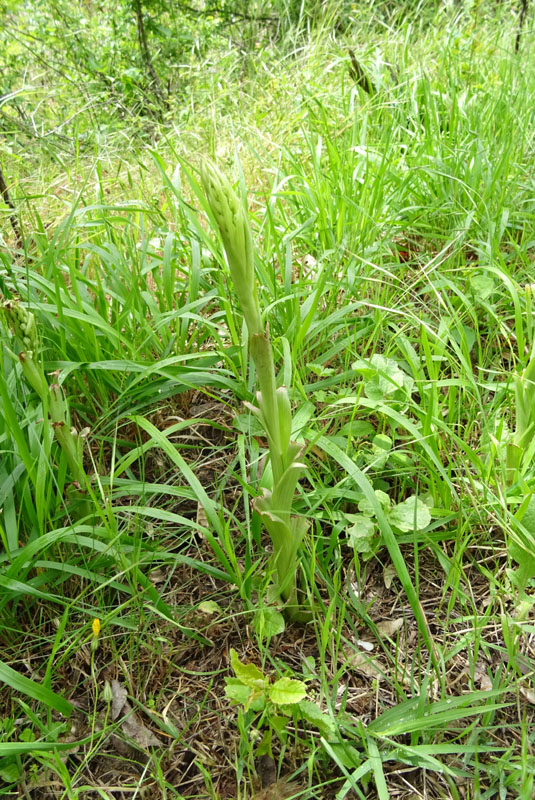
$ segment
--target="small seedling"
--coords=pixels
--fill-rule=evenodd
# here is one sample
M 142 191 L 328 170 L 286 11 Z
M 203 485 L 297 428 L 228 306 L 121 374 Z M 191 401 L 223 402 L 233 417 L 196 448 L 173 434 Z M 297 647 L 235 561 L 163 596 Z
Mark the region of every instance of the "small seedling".
M 395 360 L 376 353 L 368 360 L 360 359 L 352 364 L 352 369 L 364 378 L 364 392 L 369 399 L 378 403 L 384 402 L 385 400 L 396 401 L 403 404 L 409 400 L 414 389 L 414 381 Z
M 388 494 L 381 490 L 375 490 L 375 495 L 381 506 L 390 525 L 394 531 L 401 533 L 423 530 L 431 523 L 431 517 L 428 506 L 418 497 L 414 495 L 399 503 L 393 504 Z M 382 545 L 382 541 L 374 509 L 366 498 L 362 498 L 358 504 L 359 514 L 346 513 L 345 518 L 351 524 L 347 531 L 349 543 L 363 560 L 368 560 L 374 556 Z
M 245 731 L 255 728 L 263 734 L 256 749 L 256 756 L 266 754 L 273 756 L 271 746 L 273 734 L 284 742 L 287 736 L 286 729 L 290 720 L 296 722 L 303 720 L 318 729 L 327 738 L 335 732 L 334 721 L 313 702 L 306 699 L 307 690 L 304 681 L 289 677 L 282 677 L 273 682 L 254 663 L 245 664 L 240 661 L 235 650 L 231 649 L 230 653 L 231 663 L 235 677 L 226 678 L 226 695 L 229 700 L 243 708 L 240 727 Z

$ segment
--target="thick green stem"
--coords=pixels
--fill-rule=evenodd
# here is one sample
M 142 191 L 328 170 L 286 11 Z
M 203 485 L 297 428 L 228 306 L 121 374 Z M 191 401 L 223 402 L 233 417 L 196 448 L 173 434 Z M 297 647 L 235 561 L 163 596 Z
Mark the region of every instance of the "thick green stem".
M 260 402 L 261 410 L 268 437 L 273 474 L 273 485 L 275 486 L 281 478 L 284 471 L 284 461 L 281 443 L 275 372 L 271 345 L 267 334 L 253 334 L 250 338 L 250 348 L 252 357 L 255 364 L 260 390 Z

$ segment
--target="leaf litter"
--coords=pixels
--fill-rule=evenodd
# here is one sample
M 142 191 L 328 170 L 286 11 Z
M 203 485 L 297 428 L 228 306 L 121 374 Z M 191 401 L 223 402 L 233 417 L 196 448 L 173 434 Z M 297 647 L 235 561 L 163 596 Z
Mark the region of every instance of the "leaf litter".
M 114 721 L 119 721 L 121 729 L 125 735 L 137 745 L 145 750 L 151 747 L 162 747 L 162 741 L 149 729 L 144 725 L 139 716 L 133 709 L 127 699 L 127 691 L 123 685 L 117 680 L 111 680 L 112 697 L 111 716 Z

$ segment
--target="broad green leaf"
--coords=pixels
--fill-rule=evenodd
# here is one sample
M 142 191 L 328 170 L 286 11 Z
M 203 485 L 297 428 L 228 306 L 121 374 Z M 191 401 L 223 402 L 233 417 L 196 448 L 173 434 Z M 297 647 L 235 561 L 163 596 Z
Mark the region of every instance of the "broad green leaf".
M 424 529 L 430 524 L 431 518 L 429 510 L 426 504 L 421 501 L 417 496 L 411 496 L 405 501 L 394 506 L 387 514 L 390 524 L 403 532 L 415 531 Z
M 9 758 L 2 758 L 0 761 L 0 777 L 6 784 L 18 781 L 21 775 L 19 767 L 15 759 Z
M 371 452 L 365 452 L 365 458 L 367 463 L 377 471 L 383 469 L 392 453 L 391 452 L 393 441 L 388 435 L 378 434 L 372 438 L 372 447 Z
M 301 681 L 287 677 L 283 677 L 278 680 L 269 688 L 268 693 L 269 698 L 275 705 L 292 705 L 300 702 L 306 695 L 306 685 Z
M 257 666 L 251 663 L 245 664 L 239 661 L 236 651 L 231 649 L 230 654 L 232 667 L 236 676 L 244 685 L 254 689 L 264 689 L 268 684 L 268 680 Z
M 493 293 L 495 286 L 493 278 L 491 276 L 484 274 L 478 274 L 480 275 L 475 275 L 470 278 L 470 287 L 475 299 L 481 301 L 485 300 Z
M 267 729 L 264 733 L 261 741 L 257 748 L 255 753 L 255 757 L 258 758 L 264 755 L 268 755 L 273 759 L 272 746 L 272 729 Z
M 461 347 L 464 342 L 469 353 L 471 351 L 475 343 L 476 337 L 474 330 L 470 327 L 466 325 L 458 323 L 455 328 L 455 323 L 452 319 L 449 331 L 449 335 L 454 342 Z
M 391 438 L 387 435 L 383 434 L 378 434 L 372 438 L 372 444 L 377 448 L 386 451 L 390 451 L 393 443 Z
M 375 401 L 381 401 L 384 397 L 391 395 L 400 390 L 405 390 L 408 394 L 412 393 L 414 382 L 412 378 L 406 374 L 396 361 L 379 354 L 374 354 L 368 363 L 362 360 L 355 361 L 352 366 L 354 370 L 362 374 L 365 379 L 365 393 L 368 398 Z
M 226 678 L 225 694 L 228 699 L 235 703 L 242 705 L 245 710 L 251 710 L 255 712 L 263 711 L 266 704 L 266 696 L 263 690 L 258 689 L 256 690 L 243 684 L 238 678 Z
M 359 511 L 368 516 L 371 517 L 375 515 L 374 505 L 365 497 L 358 503 Z M 387 510 L 391 508 L 391 501 L 389 496 L 383 491 L 377 488 L 374 493 L 377 499 L 383 508 Z
M 285 716 L 273 715 L 269 717 L 269 722 L 271 726 L 275 731 L 281 740 L 285 739 L 287 724 L 288 726 L 288 720 Z
M 333 368 L 326 367 L 320 364 L 312 363 L 307 363 L 306 367 L 308 371 L 319 377 L 327 377 L 335 373 Z
M 246 686 L 237 679 L 227 679 L 227 684 L 225 688 L 225 694 L 227 698 L 235 702 L 244 706 L 247 704 L 253 691 L 250 687 Z
M 393 466 L 398 466 L 405 470 L 409 468 L 414 462 L 409 453 L 404 452 L 396 450 L 388 454 L 390 465 Z
M 370 422 L 363 420 L 351 420 L 344 424 L 338 433 L 343 437 L 361 438 L 369 436 L 374 432 L 374 428 Z

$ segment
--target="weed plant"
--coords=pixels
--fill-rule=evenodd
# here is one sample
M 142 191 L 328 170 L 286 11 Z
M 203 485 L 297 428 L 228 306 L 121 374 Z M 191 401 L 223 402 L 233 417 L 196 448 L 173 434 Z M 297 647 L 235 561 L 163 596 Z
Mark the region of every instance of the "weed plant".
M 34 385 L 26 381 L 8 325 L 3 325 L 0 370 L 0 616 L 0 791 L 6 796 L 64 797 L 247 798 L 261 791 L 313 798 L 532 798 L 534 793 L 533 498 L 535 486 L 532 438 L 534 180 L 532 28 L 526 23 L 521 51 L 514 56 L 515 17 L 509 4 L 417 3 L 411 13 L 388 1 L 351 6 L 347 28 L 334 30 L 331 17 L 287 31 L 284 47 L 243 63 L 229 50 L 207 62 L 192 94 L 192 115 L 158 127 L 157 143 L 137 148 L 131 127 L 120 129 L 131 155 L 114 135 L 59 166 L 44 153 L 32 153 L 27 174 L 21 162 L 14 186 L 25 250 L 13 243 L 6 212 L 0 288 L 6 302 L 20 301 L 35 317 L 43 375 L 56 374 L 75 430 L 89 429 L 81 465 L 87 478 L 89 513 L 75 514 L 66 492 L 74 476 Z M 307 451 L 307 468 L 292 511 L 310 522 L 300 556 L 314 597 L 312 619 L 289 625 L 271 592 L 270 546 L 252 502 L 270 482 L 265 431 L 248 409 L 257 389 L 243 317 L 227 284 L 223 249 L 205 225 L 199 165 L 213 151 L 243 198 L 247 185 L 260 306 L 269 318 L 274 364 L 292 405 L 292 439 Z M 347 46 L 354 50 L 376 91 L 368 94 L 349 76 Z

